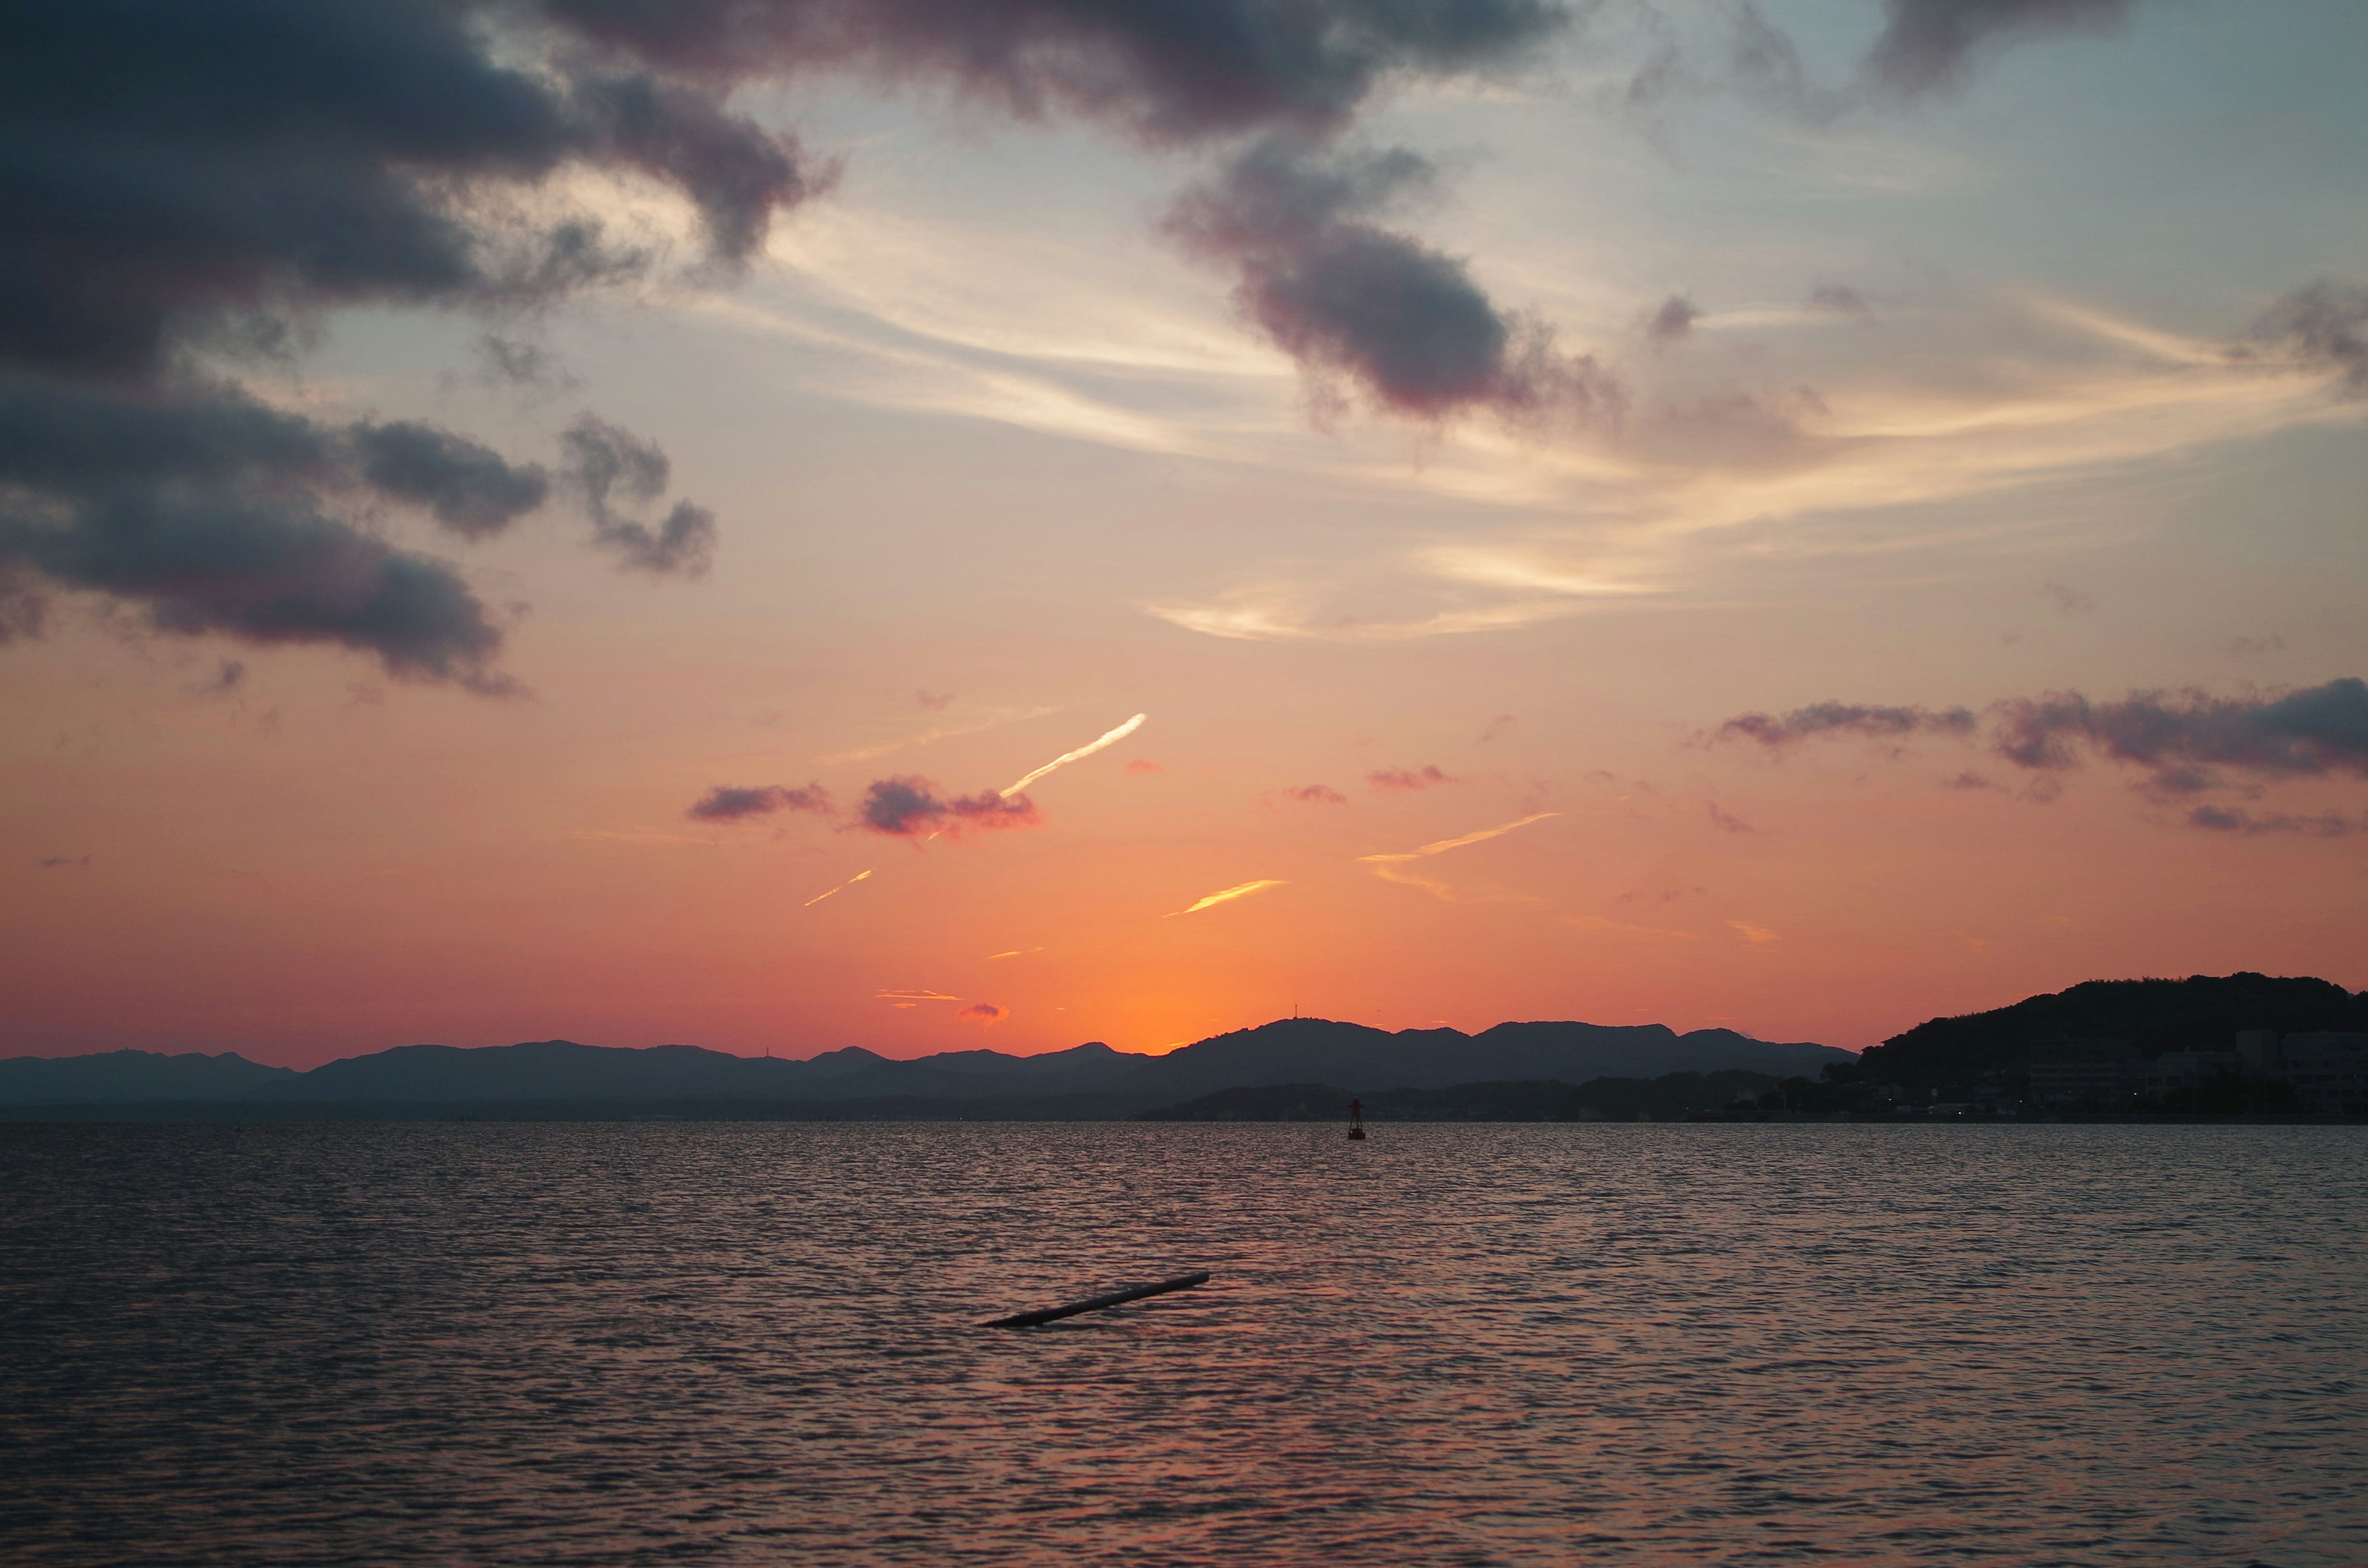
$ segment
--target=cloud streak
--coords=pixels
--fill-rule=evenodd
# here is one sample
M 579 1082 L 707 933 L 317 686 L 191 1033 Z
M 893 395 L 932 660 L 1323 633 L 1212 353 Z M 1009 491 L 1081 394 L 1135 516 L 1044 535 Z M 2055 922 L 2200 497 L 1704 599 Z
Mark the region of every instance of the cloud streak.
M 1359 863 L 1371 865 L 1382 880 L 1419 888 L 1443 899 L 1457 900 L 1470 897 L 1449 885 L 1416 874 L 1405 869 L 1412 862 L 1493 839 L 1562 813 L 1554 812 L 1536 812 L 1497 826 L 1424 845 L 1414 851 L 1360 856 Z
M 873 874 L 873 870 L 868 869 L 804 902 L 803 907 L 810 907 L 871 878 Z
M 1030 785 L 1063 767 L 1098 753 L 1135 733 L 1147 721 L 1147 714 L 1137 713 L 1087 744 L 1064 754 L 1029 773 L 999 793 L 1007 800 L 1018 795 Z
M 1269 888 L 1286 884 L 1280 879 L 1263 879 L 1245 882 L 1207 895 L 1182 910 L 1172 912 L 1163 918 L 1170 918 L 1195 914 L 1218 905 L 1253 895 Z

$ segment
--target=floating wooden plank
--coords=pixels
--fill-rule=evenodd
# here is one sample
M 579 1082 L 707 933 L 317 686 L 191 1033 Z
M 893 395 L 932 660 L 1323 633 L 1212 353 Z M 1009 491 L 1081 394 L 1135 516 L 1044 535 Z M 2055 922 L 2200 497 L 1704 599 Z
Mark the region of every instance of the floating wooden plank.
M 986 1323 L 981 1326 L 1008 1328 L 1034 1326 L 1062 1319 L 1203 1284 L 1212 1277 L 1208 1270 L 1201 1270 L 1157 1282 L 1130 1286 L 1072 1303 L 1015 1314 Z

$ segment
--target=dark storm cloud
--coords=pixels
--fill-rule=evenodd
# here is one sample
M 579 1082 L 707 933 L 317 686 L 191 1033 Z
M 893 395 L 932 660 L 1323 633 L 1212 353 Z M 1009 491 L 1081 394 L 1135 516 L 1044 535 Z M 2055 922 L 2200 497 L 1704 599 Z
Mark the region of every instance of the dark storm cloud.
M 495 534 L 546 500 L 549 476 L 453 433 L 410 422 L 324 425 L 266 407 L 236 388 L 191 377 L 181 349 L 224 341 L 284 342 L 292 314 L 357 303 L 504 306 L 543 299 L 641 270 L 651 258 L 616 245 L 586 213 L 547 210 L 551 177 L 571 166 L 629 172 L 673 185 L 697 210 L 710 264 L 730 268 L 755 252 L 773 214 L 811 196 L 822 181 L 789 141 L 726 110 L 717 92 L 534 30 L 528 7 L 492 0 L 211 0 L 199 6 L 89 1 L 0 8 L 0 640 L 40 631 L 42 586 L 92 590 L 135 605 L 154 628 L 270 642 L 325 642 L 377 653 L 393 674 L 500 691 L 498 627 L 453 566 L 384 542 L 340 509 L 374 499 L 416 508 L 464 539 Z M 597 536 L 633 568 L 694 570 L 709 551 L 713 519 L 685 502 L 655 526 L 596 507 Z M 506 375 L 536 369 L 514 352 L 500 358 Z
M 958 835 L 967 827 L 988 831 L 1035 826 L 1042 821 L 1041 812 L 1024 796 L 1004 797 L 991 790 L 968 797 L 940 798 L 933 782 L 915 775 L 877 779 L 871 785 L 858 809 L 858 824 L 871 831 L 904 838 Z
M 513 467 L 494 451 L 470 439 L 420 423 L 398 422 L 360 427 L 353 435 L 362 455 L 361 477 L 386 494 L 422 506 L 447 528 L 472 539 L 495 534 L 544 504 L 549 491 L 548 478 L 539 466 Z
M 1839 733 L 1879 739 L 1899 739 L 1921 733 L 1968 735 L 1976 728 L 1976 717 L 1970 710 L 1956 708 L 1936 710 L 1918 706 L 1871 706 L 1828 701 L 1797 709 L 1780 717 L 1762 712 L 1747 713 L 1726 721 L 1716 733 L 1720 739 L 1748 739 L 1773 749 L 1817 736 Z
M 541 68 L 506 42 L 502 23 L 517 7 L 454 0 L 223 0 L 161 6 L 132 0 L 80 0 L 73 6 L 14 6 L 0 22 L 0 357 L 77 374 L 146 375 L 158 369 L 176 333 L 224 310 L 359 302 L 483 302 L 534 298 L 630 269 L 637 258 L 609 247 L 595 221 L 577 213 L 536 228 L 508 202 L 569 165 L 636 170 L 676 185 L 698 208 L 713 257 L 731 264 L 751 253 L 771 213 L 808 197 L 815 183 L 791 143 L 725 111 L 712 94 L 619 64 L 601 74 L 573 69 L 564 50 Z
M 2342 392 L 2351 397 L 2368 397 L 2368 288 L 2331 279 L 2318 279 L 2283 296 L 2257 319 L 2238 354 L 2247 357 L 2265 350 L 2282 355 L 2308 369 L 2340 373 Z
M 53 585 L 100 592 L 140 607 L 154 629 L 182 633 L 222 633 L 262 643 L 328 643 L 376 653 L 394 676 L 450 681 L 488 692 L 508 688 L 491 665 L 503 634 L 453 566 L 391 545 L 336 513 L 340 501 L 375 499 L 420 507 L 466 533 L 502 527 L 543 489 L 540 471 L 512 467 L 487 448 L 422 426 L 324 424 L 266 406 L 226 385 L 183 386 L 141 394 L 0 374 L 0 563 L 27 593 L 34 576 Z
M 801 788 L 717 786 L 685 812 L 691 820 L 720 823 L 737 822 L 782 811 L 825 813 L 832 810 L 831 797 L 818 783 Z
M 2052 693 L 2037 699 L 2016 699 L 1997 705 L 1996 750 L 2019 767 L 2055 771 L 2077 767 L 2084 750 L 2150 769 L 2149 789 L 2167 794 L 2191 793 L 2214 786 L 2216 767 L 2264 777 L 2304 777 L 2342 772 L 2368 777 L 2368 683 L 2347 677 L 2272 697 L 2216 698 L 2199 691 L 2138 693 L 2122 701 L 2094 702 L 2076 692 Z
M 696 576 L 710 565 L 716 530 L 712 512 L 680 500 L 655 528 L 620 510 L 619 502 L 645 506 L 661 496 L 669 482 L 670 461 L 657 445 L 587 414 L 563 434 L 569 480 L 582 498 L 595 526 L 596 542 L 617 552 L 623 567 L 662 574 L 679 571 Z
M 2133 9 L 2134 0 L 1884 0 L 1885 27 L 1864 61 L 1865 74 L 1880 90 L 1900 97 L 1917 97 L 1963 84 L 1979 53 L 2030 36 L 2071 31 L 2102 31 L 2121 24 Z
M 507 311 L 644 273 L 661 260 L 560 197 L 568 172 L 630 174 L 673 187 L 696 210 L 708 274 L 730 273 L 758 252 L 773 218 L 818 194 L 836 172 L 728 105 L 735 86 L 812 72 L 853 70 L 953 85 L 1020 114 L 1083 114 L 1161 142 L 1274 131 L 1328 136 L 1388 83 L 1499 66 L 1566 20 L 1550 0 L 83 0 L 0 8 L 0 642 L 41 632 L 48 589 L 64 586 L 123 599 L 160 629 L 270 642 L 323 642 L 376 653 L 392 673 L 499 691 L 500 630 L 453 565 L 389 544 L 338 510 L 351 498 L 413 506 L 464 539 L 495 533 L 542 501 L 552 480 L 458 435 L 411 423 L 317 426 L 191 375 L 191 350 L 286 347 L 308 313 L 364 304 Z M 1497 312 L 1452 259 L 1361 222 L 1338 203 L 1307 236 L 1273 240 L 1234 257 L 1268 309 L 1260 319 L 1310 362 L 1349 373 L 1392 406 L 1435 414 L 1474 403 L 1531 406 L 1587 380 Z M 604 546 L 633 571 L 697 574 L 712 553 L 714 517 L 686 500 L 647 514 L 666 484 L 663 453 L 588 418 L 569 434 L 567 473 Z M 489 336 L 494 373 L 524 383 L 552 375 L 535 350 Z M 106 454 L 47 438 L 75 421 L 107 427 Z
M 2186 818 L 2191 825 L 2208 831 L 2236 835 L 2297 835 L 2324 837 L 2342 836 L 2357 830 L 2360 824 L 2339 813 L 2299 817 L 2281 812 L 2257 816 L 2240 808 L 2226 808 L 2206 804 L 2194 808 Z
M 1188 191 L 1169 215 L 1167 232 L 1193 254 L 1237 271 L 1235 299 L 1247 316 L 1299 362 L 1319 389 L 1343 380 L 1385 410 L 1434 420 L 1471 410 L 1520 415 L 1599 414 L 1617 410 L 1617 382 L 1590 358 L 1556 354 L 1545 329 L 1503 312 L 1472 278 L 1463 261 L 1372 221 L 1399 196 L 1431 181 L 1431 165 L 1409 151 L 1338 153 L 1289 139 L 1269 138 L 1243 152 L 1214 180 Z
M 1655 343 L 1668 343 L 1681 340 L 1689 335 L 1702 312 L 1691 301 L 1680 295 L 1672 294 L 1667 298 L 1647 323 L 1645 334 Z
M 1565 7 L 1548 0 L 544 0 L 541 9 L 571 28 L 634 59 L 709 81 L 836 68 L 950 81 L 1026 118 L 1060 110 L 1110 120 L 1153 141 L 1179 141 L 1282 127 L 1310 134 L 1338 129 L 1376 89 L 1395 79 L 1456 74 L 1500 64 L 1564 25 Z

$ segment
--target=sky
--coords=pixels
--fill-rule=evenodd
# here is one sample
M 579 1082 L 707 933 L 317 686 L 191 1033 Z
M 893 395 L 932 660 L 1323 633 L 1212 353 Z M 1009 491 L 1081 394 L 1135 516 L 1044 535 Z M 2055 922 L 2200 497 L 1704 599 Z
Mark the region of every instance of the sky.
M 742 1053 L 1165 1048 L 1297 1012 L 1396 1028 L 1569 1017 L 1865 1047 L 1914 1024 L 2095 978 L 2258 971 L 2368 983 L 2368 11 L 2347 0 L 880 0 L 228 1 L 171 16 L 99 0 L 0 27 L 0 1053 L 218 1050 L 291 1066 L 412 1042 L 689 1043 Z

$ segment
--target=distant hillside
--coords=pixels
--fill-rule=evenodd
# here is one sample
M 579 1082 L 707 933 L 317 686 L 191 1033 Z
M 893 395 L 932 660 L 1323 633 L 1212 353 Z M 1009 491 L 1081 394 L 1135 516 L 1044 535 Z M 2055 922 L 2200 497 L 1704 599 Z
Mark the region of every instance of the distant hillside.
M 1678 1034 L 1663 1026 L 1600 1026 L 1571 1022 L 1507 1023 L 1472 1036 L 1449 1028 L 1393 1032 L 1326 1019 L 1290 1019 L 1216 1037 L 1161 1056 L 1122 1053 L 1099 1042 L 1030 1057 L 973 1050 L 899 1062 L 852 1047 L 801 1060 L 743 1057 L 680 1044 L 634 1050 L 551 1040 L 475 1049 L 418 1044 L 333 1062 L 305 1073 L 259 1065 L 233 1054 L 170 1056 L 131 1051 L 81 1058 L 0 1060 L 0 1107 L 246 1105 L 281 1118 L 311 1106 L 405 1108 L 404 1115 L 471 1107 L 507 1116 L 521 1106 L 633 1107 L 712 1116 L 734 1104 L 769 1108 L 867 1105 L 886 1115 L 972 1114 L 1013 1115 L 1040 1101 L 1050 1114 L 1075 1114 L 1082 1096 L 1119 1115 L 1224 1089 L 1293 1082 L 1339 1084 L 1359 1094 L 1493 1081 L 1562 1081 L 1733 1070 L 1803 1075 L 1852 1057 L 1826 1046 L 1764 1042 L 1724 1029 Z
M 16 1058 L 0 1060 L 0 1104 L 88 1104 L 138 1099 L 194 1102 L 234 1100 L 250 1097 L 301 1080 L 294 1070 L 255 1063 L 236 1054 L 165 1053 L 126 1050 L 82 1056 L 57 1058 Z
M 2271 1029 L 2279 1032 L 2368 1029 L 2368 992 L 2356 995 L 2328 981 L 2242 972 L 2228 976 L 2089 982 L 1983 1013 L 1931 1019 L 1864 1051 L 1859 1063 L 1865 1078 L 1924 1087 L 1966 1086 L 1987 1076 L 2016 1081 L 2026 1071 L 2032 1040 L 2057 1038 L 2130 1040 L 2146 1058 L 2176 1050 L 2226 1050 L 2239 1029 Z
M 1846 1066 L 1856 1060 L 1850 1052 L 1816 1044 L 1768 1042 L 1720 1028 L 1679 1035 L 1662 1025 L 1605 1026 L 1571 1022 L 1508 1022 L 1469 1036 L 1452 1028 L 1412 1029 L 1393 1033 L 1360 1025 L 1312 1018 L 1281 1020 L 1206 1040 L 1155 1060 L 1121 1082 L 1126 1088 L 1159 1092 L 1174 1100 L 1229 1088 L 1286 1084 L 1340 1085 L 1361 1095 L 1398 1088 L 1436 1088 L 1483 1082 L 1555 1081 L 1570 1085 L 1604 1077 L 1657 1077 L 1675 1072 L 1750 1071 L 1776 1076 L 1815 1075 L 1829 1063 Z

